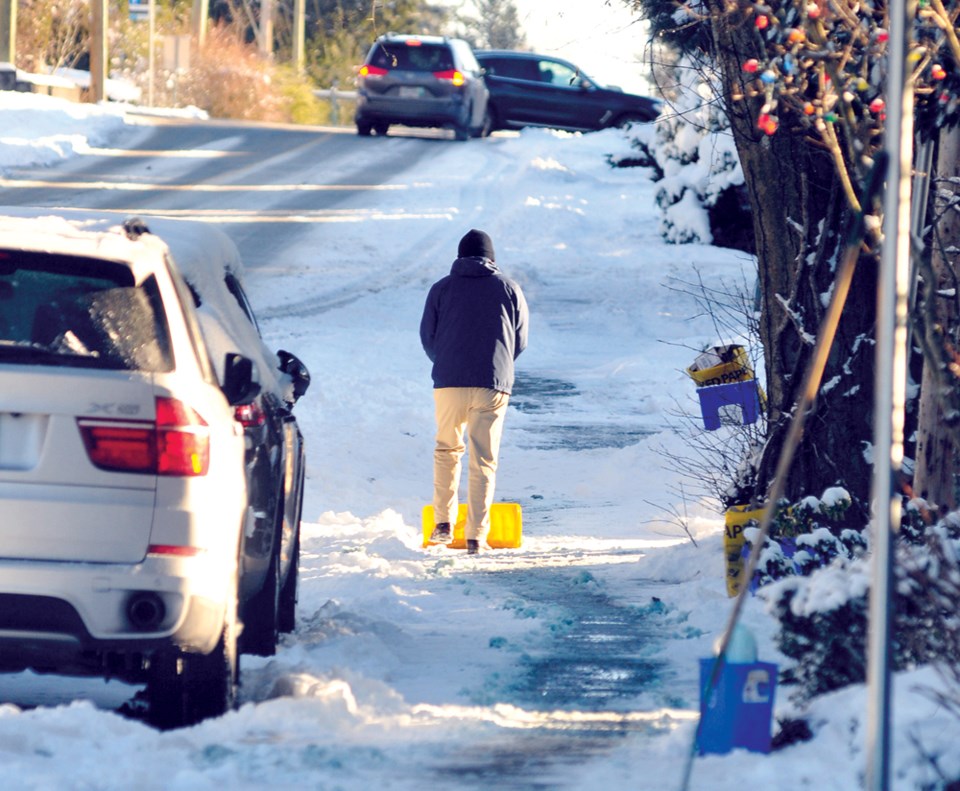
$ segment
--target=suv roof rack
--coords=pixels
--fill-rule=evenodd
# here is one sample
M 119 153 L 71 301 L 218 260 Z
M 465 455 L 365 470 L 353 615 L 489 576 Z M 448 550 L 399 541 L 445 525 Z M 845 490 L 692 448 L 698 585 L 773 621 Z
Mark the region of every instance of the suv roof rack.
M 137 240 L 141 236 L 150 232 L 149 227 L 141 217 L 133 216 L 123 220 L 122 227 L 128 239 L 133 240 Z

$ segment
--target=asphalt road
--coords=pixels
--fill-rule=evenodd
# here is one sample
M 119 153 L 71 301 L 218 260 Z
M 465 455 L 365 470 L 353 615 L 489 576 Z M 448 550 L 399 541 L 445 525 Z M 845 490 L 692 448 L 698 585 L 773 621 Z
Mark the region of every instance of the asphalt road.
M 431 130 L 404 132 L 388 151 L 381 138 L 359 138 L 353 130 L 311 127 L 145 117 L 124 129 L 108 148 L 92 148 L 51 168 L 13 168 L 0 181 L 0 203 L 7 205 L 80 208 L 123 212 L 147 217 L 158 214 L 185 219 L 204 219 L 221 223 L 237 244 L 248 268 L 255 268 L 314 230 L 314 221 L 334 216 L 340 206 L 365 194 L 381 191 L 383 182 L 406 170 L 415 172 L 417 163 L 439 146 L 454 145 L 445 131 Z M 397 143 L 403 143 L 398 157 Z

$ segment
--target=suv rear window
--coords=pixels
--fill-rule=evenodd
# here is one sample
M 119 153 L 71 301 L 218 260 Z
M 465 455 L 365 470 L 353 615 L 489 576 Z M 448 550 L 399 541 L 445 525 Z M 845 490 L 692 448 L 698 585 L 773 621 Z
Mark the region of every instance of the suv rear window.
M 386 69 L 430 72 L 447 71 L 454 68 L 452 53 L 448 46 L 437 44 L 426 44 L 412 45 L 404 43 L 380 42 L 374 45 L 368 64 Z
M 136 287 L 130 271 L 124 266 L 96 259 L 17 251 L 0 251 L 0 361 L 46 365 L 62 365 L 160 372 L 173 370 L 170 345 L 157 283 L 152 276 Z

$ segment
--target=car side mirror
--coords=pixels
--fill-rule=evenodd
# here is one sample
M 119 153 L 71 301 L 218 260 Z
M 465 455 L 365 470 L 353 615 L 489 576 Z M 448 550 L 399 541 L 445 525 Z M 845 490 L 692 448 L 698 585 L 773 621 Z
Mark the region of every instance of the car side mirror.
M 311 382 L 311 378 L 308 370 L 304 363 L 295 355 L 285 350 L 277 350 L 277 356 L 280 362 L 279 370 L 289 376 L 292 379 L 294 400 L 295 401 L 305 394 Z
M 221 389 L 231 406 L 249 404 L 260 393 L 261 388 L 257 379 L 256 366 L 251 359 L 235 353 L 227 353 L 225 357 L 224 372 L 224 380 Z

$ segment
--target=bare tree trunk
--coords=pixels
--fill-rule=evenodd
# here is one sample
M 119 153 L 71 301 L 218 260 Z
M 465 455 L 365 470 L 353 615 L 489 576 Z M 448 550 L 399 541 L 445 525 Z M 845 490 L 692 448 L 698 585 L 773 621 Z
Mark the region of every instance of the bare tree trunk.
M 843 195 L 831 156 L 782 118 L 780 129 L 770 137 L 755 126 L 763 98 L 748 98 L 742 67 L 745 60 L 758 56 L 754 27 L 718 0 L 710 0 L 716 9 L 713 21 L 715 55 L 721 66 L 727 108 L 753 210 L 761 296 L 760 334 L 764 352 L 769 425 L 765 446 L 751 478 L 738 481 L 736 497 L 741 503 L 763 498 L 771 482 L 817 331 L 829 301 L 852 213 Z M 846 487 L 859 505 L 869 502 L 870 460 L 865 454 L 870 445 L 872 430 L 873 337 L 876 311 L 876 266 L 860 264 L 830 357 L 814 414 L 807 419 L 804 436 L 783 492 L 790 500 L 838 485 Z
M 950 263 L 960 236 L 960 215 L 955 204 L 960 190 L 956 185 L 960 182 L 960 128 L 941 131 L 934 176 L 934 214 L 935 226 L 929 271 L 925 273 L 925 286 L 922 305 L 925 351 L 919 406 L 915 470 L 913 493 L 946 512 L 957 508 L 957 399 L 955 394 L 958 384 L 956 374 L 951 371 L 957 352 L 956 333 L 958 324 L 957 273 Z

